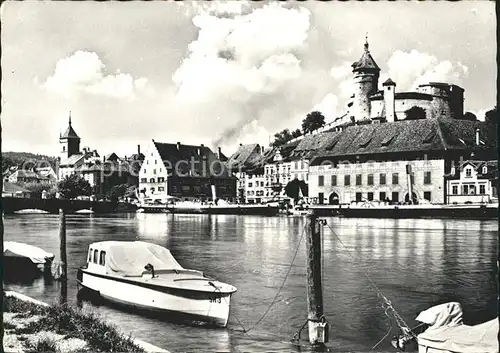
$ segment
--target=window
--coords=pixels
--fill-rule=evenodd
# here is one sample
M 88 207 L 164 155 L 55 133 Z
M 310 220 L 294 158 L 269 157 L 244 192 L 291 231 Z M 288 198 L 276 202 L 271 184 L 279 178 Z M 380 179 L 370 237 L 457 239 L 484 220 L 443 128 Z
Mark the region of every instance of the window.
M 249 184 L 248 182 L 248 187 L 252 187 L 253 185 L 254 184 L 250 182 Z
M 158 191 L 160 192 L 164 192 L 164 187 L 158 187 Z
M 392 184 L 394 185 L 398 185 L 399 183 L 399 174 L 397 173 L 393 173 L 392 176 Z
M 147 178 L 141 178 L 141 183 L 147 183 Z
M 155 166 L 157 164 L 157 160 L 155 158 Z
M 151 189 L 150 187 L 150 192 L 153 193 L 155 193 L 155 189 L 153 186 Z
M 155 178 L 150 178 L 150 183 L 155 183 Z
M 94 250 L 93 263 L 97 264 L 98 262 L 98 250 L 96 250 L 98 249 Z
M 362 176 L 361 174 L 357 174 L 356 177 L 356 185 L 362 185 Z
M 355 198 L 356 202 L 361 202 L 362 200 L 362 194 L 361 192 L 357 192 L 355 195 Z
M 488 171 L 487 166 L 483 166 L 482 170 L 482 174 L 487 174 Z
M 452 188 L 452 193 L 453 195 L 457 195 L 458 193 L 458 187 L 457 185 L 453 185 Z
M 472 170 L 471 168 L 467 168 L 465 169 L 466 175 L 466 177 L 472 177 Z
M 92 258 L 93 250 L 91 247 L 89 250 L 88 258 L 88 262 L 92 262 Z
M 369 192 L 368 191 L 367 196 L 368 201 L 373 201 L 374 197 L 374 196 L 373 192 Z
M 425 191 L 423 196 L 425 200 L 430 201 L 431 201 L 431 192 L 427 191 Z
M 324 184 L 324 177 L 323 175 L 319 175 L 318 178 L 318 186 L 323 186 Z
M 146 164 L 149 164 L 149 160 L 146 160 Z
M 324 202 L 324 193 L 318 193 L 319 204 L 323 204 Z
M 470 185 L 469 188 L 469 194 L 471 195 L 475 195 L 476 193 L 476 189 L 475 185 Z
M 385 185 L 386 183 L 386 175 L 385 173 L 381 173 L 380 176 L 380 185 Z
M 484 184 L 480 184 L 482 185 L 479 185 L 479 194 L 486 194 L 485 188 L 486 189 Z
M 373 175 L 374 174 L 368 174 L 368 179 L 367 184 L 369 185 L 373 185 L 374 183 L 373 178 L 374 180 Z
M 465 195 L 469 194 L 469 185 L 463 185 L 462 188 L 462 194 Z
M 385 201 L 386 199 L 386 193 L 384 192 L 380 192 L 379 195 L 379 200 L 381 201 Z
M 424 184 L 431 184 L 431 173 L 430 171 L 426 171 L 425 173 L 424 171 Z
M 337 184 L 337 177 L 336 175 L 332 175 L 331 178 L 331 184 L 332 186 L 336 186 Z
M 165 181 L 164 177 L 158 177 L 158 183 L 161 183 Z
M 344 175 L 344 184 L 345 186 L 349 186 L 350 184 L 350 175 Z
M 64 145 L 63 147 L 63 152 L 67 151 L 66 150 L 66 147 Z
M 399 193 L 397 192 L 392 192 L 392 202 L 399 202 Z
M 106 253 L 105 251 L 101 251 L 100 253 L 99 264 L 100 265 L 104 266 L 105 264 L 105 257 Z

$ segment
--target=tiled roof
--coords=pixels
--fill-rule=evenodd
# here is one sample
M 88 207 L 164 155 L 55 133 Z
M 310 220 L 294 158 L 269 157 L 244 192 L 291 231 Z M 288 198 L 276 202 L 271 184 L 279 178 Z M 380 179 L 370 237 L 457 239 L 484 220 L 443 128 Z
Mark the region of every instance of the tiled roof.
M 374 71 L 380 71 L 380 69 L 374 60 L 370 53 L 368 49 L 368 43 L 365 43 L 365 47 L 364 52 L 361 57 L 358 61 L 352 64 L 353 72 L 360 70 L 366 70 L 366 69 Z
M 389 123 L 349 126 L 342 131 L 333 147 L 320 149 L 314 156 L 319 157 L 335 157 L 406 152 L 419 152 L 453 150 L 482 148 L 487 149 L 496 149 L 497 143 L 496 134 L 483 123 L 476 121 L 468 121 L 445 118 L 437 119 L 406 120 Z M 479 127 L 482 146 L 475 147 L 475 129 Z M 329 132 L 334 143 L 333 132 Z
M 180 143 L 179 150 L 176 144 L 154 142 L 155 146 L 159 153 L 161 158 L 164 163 L 168 161 L 171 165 L 165 164 L 166 169 L 174 168 L 181 175 L 188 174 L 190 170 L 198 175 L 204 175 L 208 177 L 208 175 L 212 171 L 219 176 L 215 175 L 213 177 L 230 177 L 231 175 L 225 165 L 218 159 L 216 154 L 209 148 L 205 146 L 184 145 Z M 204 160 L 206 164 L 204 168 Z
M 340 132 L 335 132 L 333 133 L 321 133 L 314 135 L 310 135 L 306 136 L 301 140 L 297 146 L 291 153 L 289 158 L 292 160 L 305 159 L 310 159 L 314 154 L 314 153 L 322 148 L 326 148 L 333 144 L 337 142 L 340 136 Z
M 74 130 L 71 125 L 70 123 L 69 125 L 65 132 L 61 137 L 62 138 L 72 138 L 79 139 L 79 137 Z
M 63 160 L 61 160 L 60 165 L 61 166 L 72 166 L 76 163 L 78 162 L 85 157 L 85 156 L 86 155 L 78 153 L 80 154 L 75 154 Z
M 20 169 L 18 170 L 11 175 L 16 175 L 17 173 L 17 177 L 26 178 L 38 178 L 38 175 L 34 172 L 32 170 L 28 170 Z
M 394 86 L 396 85 L 394 81 L 390 78 L 389 78 L 381 85 L 384 86 Z
M 260 154 L 258 151 L 259 144 L 246 144 L 244 145 L 240 145 L 235 153 L 229 157 L 225 164 L 229 168 L 234 170 L 239 168 L 252 167 L 255 160 L 259 158 Z
M 22 192 L 29 193 L 30 191 L 16 184 L 8 182 L 4 182 L 3 185 L 3 192 L 9 193 Z

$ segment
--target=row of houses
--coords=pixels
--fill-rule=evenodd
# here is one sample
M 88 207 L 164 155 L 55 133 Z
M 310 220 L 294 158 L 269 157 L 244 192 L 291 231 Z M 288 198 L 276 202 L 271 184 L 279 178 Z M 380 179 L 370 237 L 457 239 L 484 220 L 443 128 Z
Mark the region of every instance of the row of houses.
M 460 120 L 441 117 L 436 119 L 406 120 L 393 122 L 364 124 L 354 124 L 307 136 L 280 147 L 265 150 L 259 145 L 242 145 L 228 160 L 228 167 L 235 172 L 238 178 L 238 196 L 247 203 L 266 202 L 285 197 L 284 186 L 293 179 L 304 180 L 308 186 L 308 202 L 320 204 L 349 204 L 355 202 L 373 202 L 410 203 L 427 202 L 439 204 L 477 202 L 497 202 L 497 142 L 496 131 L 485 122 Z

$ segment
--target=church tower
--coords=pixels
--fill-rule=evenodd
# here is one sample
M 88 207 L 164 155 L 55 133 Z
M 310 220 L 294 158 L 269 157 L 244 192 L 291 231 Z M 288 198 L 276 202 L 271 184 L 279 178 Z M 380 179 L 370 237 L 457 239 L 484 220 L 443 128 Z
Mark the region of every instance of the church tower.
M 369 45 L 367 39 L 364 45 L 364 52 L 359 60 L 352 64 L 353 72 L 354 90 L 353 105 L 350 111 L 351 119 L 357 121 L 366 119 L 370 119 L 371 106 L 369 97 L 377 92 L 380 69 L 372 57 L 369 51 Z
M 80 153 L 80 139 L 72 127 L 71 118 L 71 111 L 69 114 L 69 125 L 64 134 L 60 138 L 60 157 L 62 161 L 66 159 L 75 154 Z

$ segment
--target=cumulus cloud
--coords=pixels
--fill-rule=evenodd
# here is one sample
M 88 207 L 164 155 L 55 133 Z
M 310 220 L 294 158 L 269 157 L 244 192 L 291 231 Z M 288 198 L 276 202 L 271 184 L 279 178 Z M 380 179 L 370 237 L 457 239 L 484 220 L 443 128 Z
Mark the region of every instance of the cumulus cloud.
M 302 7 L 288 8 L 277 3 L 269 3 L 246 12 L 244 7 L 235 6 L 229 17 L 229 11 L 217 9 L 202 10 L 193 19 L 193 23 L 199 30 L 197 39 L 190 43 L 187 55 L 172 77 L 177 89 L 176 100 L 186 113 L 198 118 L 198 128 L 209 127 L 214 117 L 219 116 L 218 127 L 219 133 L 214 137 L 214 144 L 225 142 L 230 143 L 240 137 L 239 132 L 254 120 L 265 130 L 274 130 L 279 120 L 285 120 L 296 111 L 311 106 L 312 93 L 308 94 L 299 81 L 304 78 L 301 56 L 307 48 L 306 42 L 310 28 L 310 11 Z M 302 102 L 296 99 L 301 96 Z
M 53 75 L 47 78 L 47 80 L 41 85 L 48 90 L 59 94 L 67 98 L 73 97 L 82 94 L 88 94 L 118 99 L 131 99 L 135 98 L 137 94 L 146 90 L 148 81 L 145 77 L 135 79 L 132 75 L 126 73 L 121 73 L 118 69 L 115 74 L 107 74 L 106 67 L 95 52 L 77 51 L 70 56 L 59 60 L 56 65 Z
M 431 82 L 443 82 L 461 85 L 463 80 L 468 74 L 468 67 L 459 62 L 454 62 L 447 60 L 440 61 L 439 59 L 432 55 L 414 50 L 407 52 L 397 50 L 392 54 L 387 63 L 388 67 L 388 75 L 392 80 L 396 82 L 398 91 L 411 90 L 415 89 L 418 85 Z
M 325 122 L 329 122 L 335 119 L 337 115 L 337 112 L 338 100 L 337 96 L 332 93 L 329 93 L 322 99 L 320 103 L 316 104 L 313 108 L 312 111 L 320 111 L 325 117 Z

